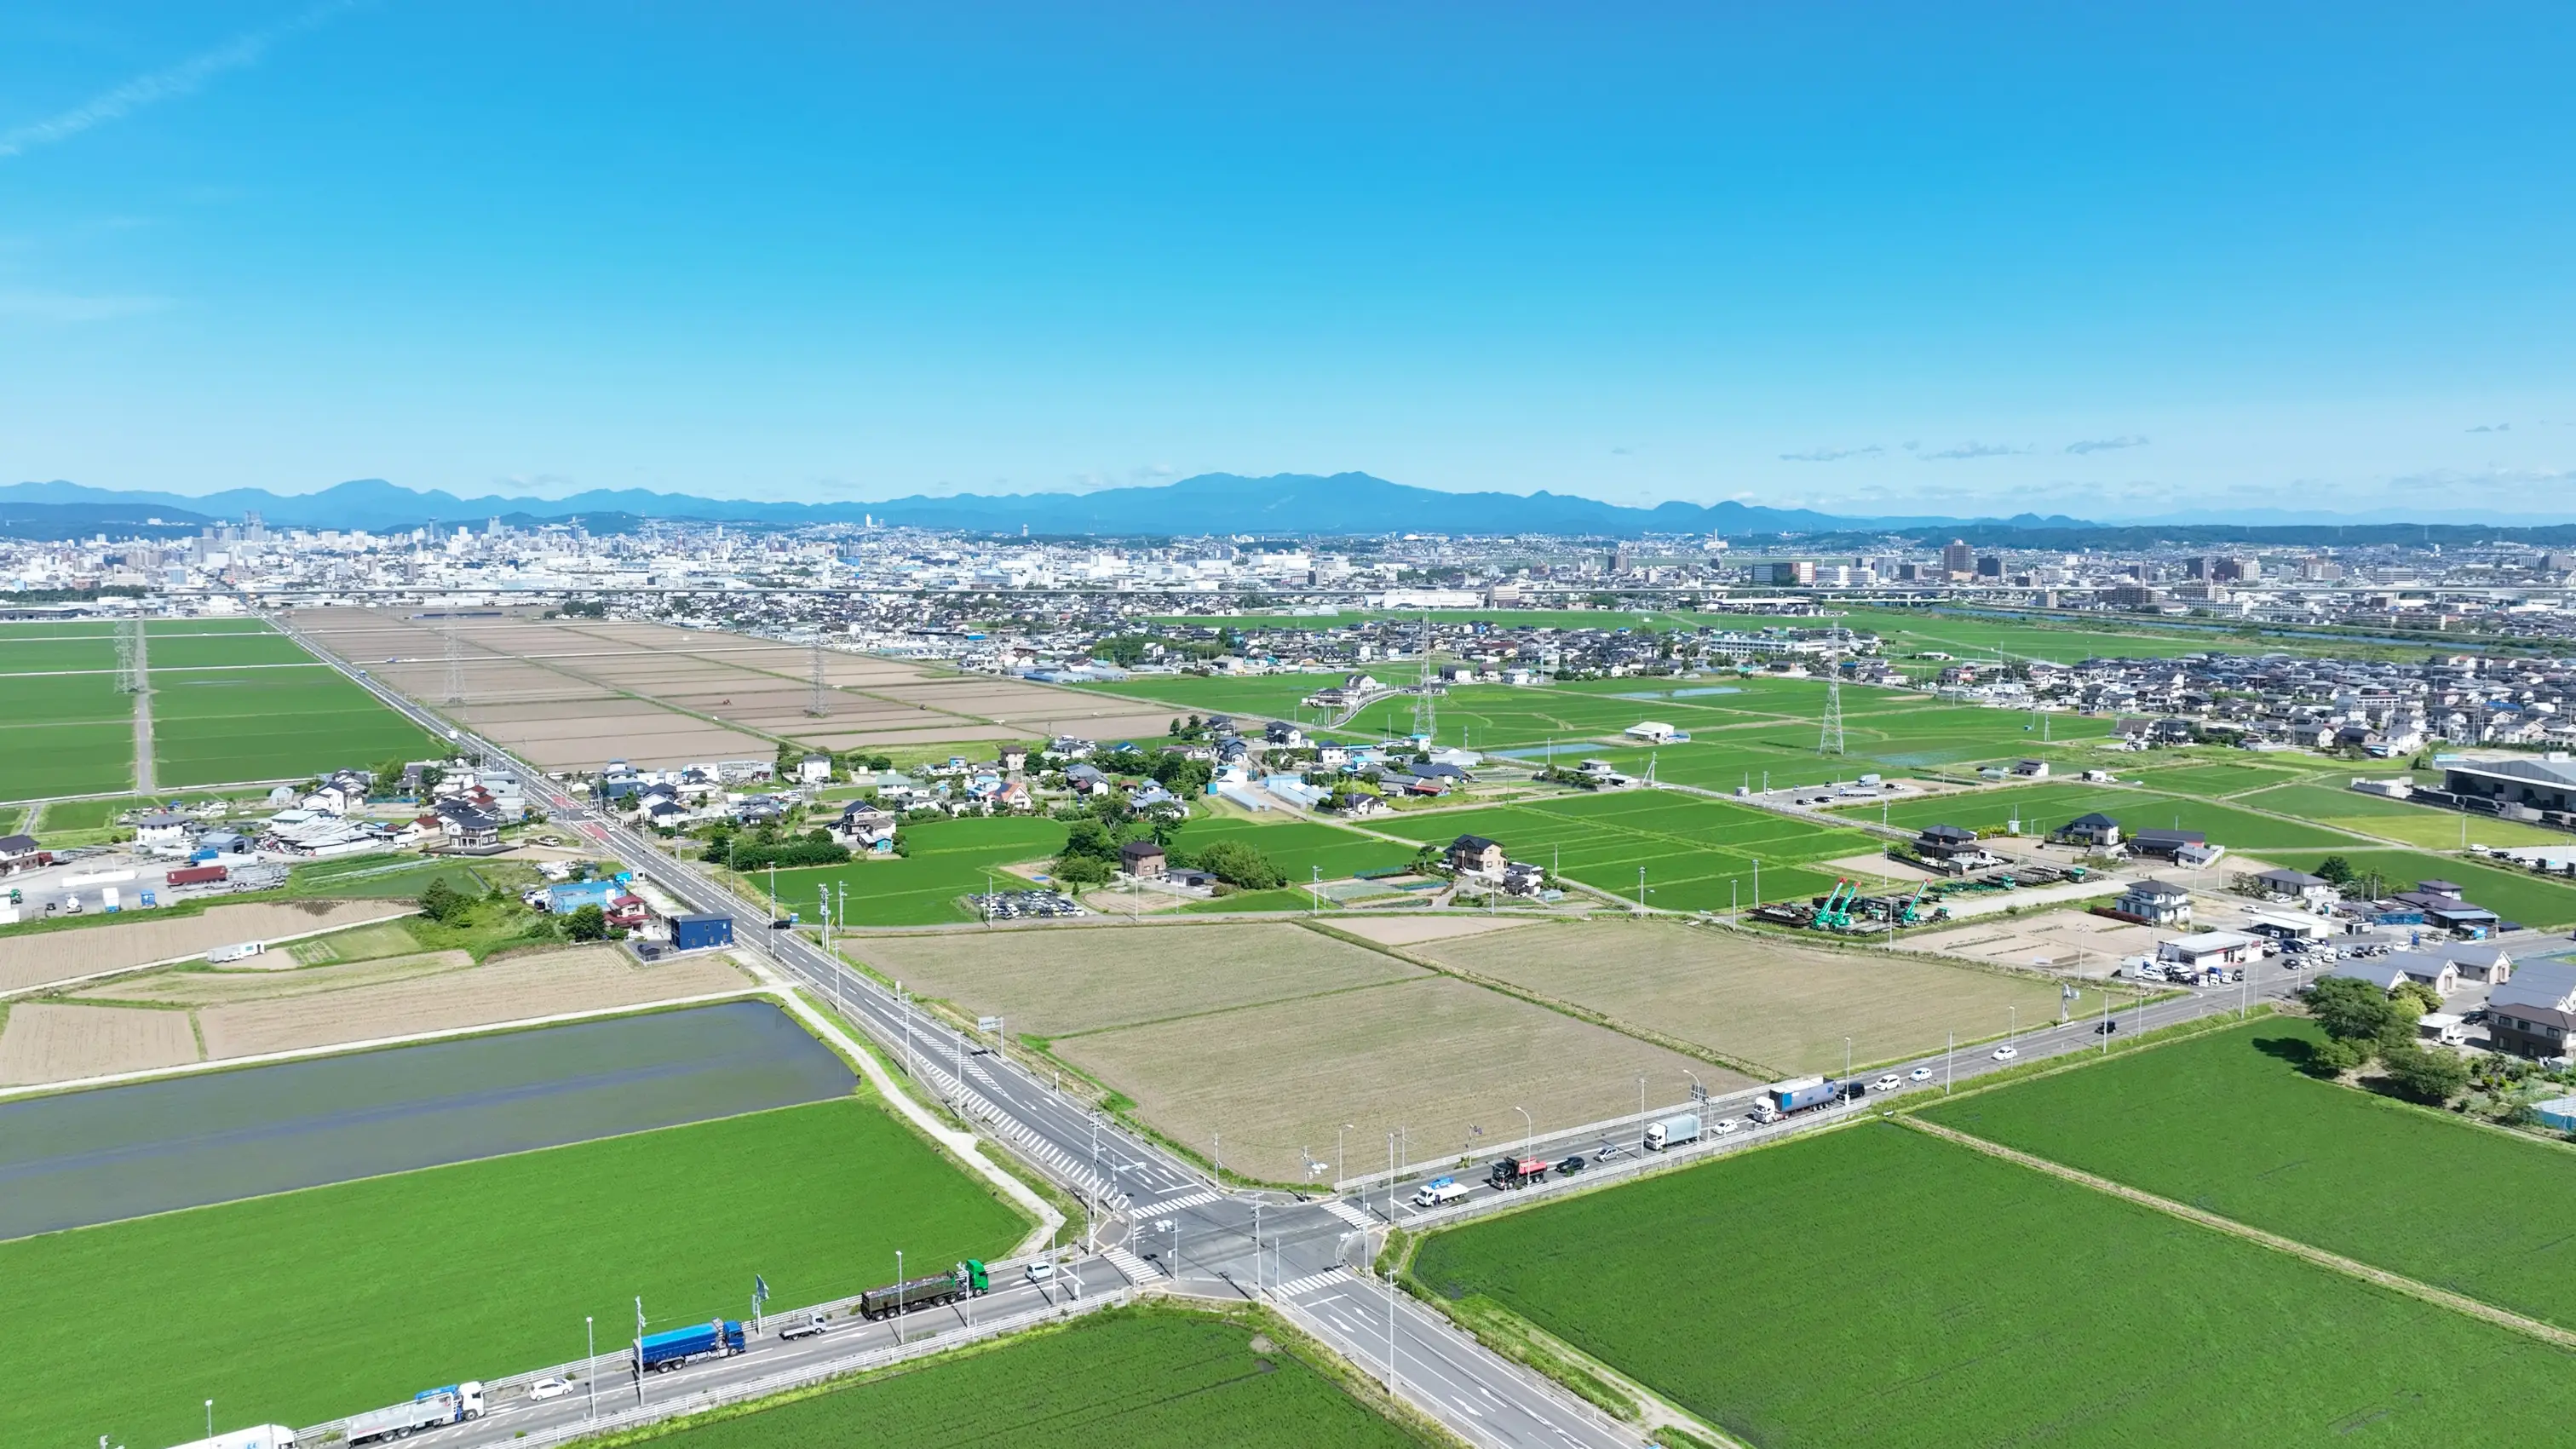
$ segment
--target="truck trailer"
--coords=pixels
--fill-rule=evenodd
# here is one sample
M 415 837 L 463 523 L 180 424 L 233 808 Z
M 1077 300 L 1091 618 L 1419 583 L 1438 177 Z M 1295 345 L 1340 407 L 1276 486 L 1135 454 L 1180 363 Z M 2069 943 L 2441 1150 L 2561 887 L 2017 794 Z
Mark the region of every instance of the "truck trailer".
M 477 1381 L 420 1391 L 412 1401 L 350 1417 L 343 1431 L 344 1442 L 352 1445 L 385 1438 L 401 1438 L 421 1430 L 461 1423 L 481 1417 L 484 1405 L 483 1385 Z
M 1773 1083 L 1763 1089 L 1766 1098 L 1777 1112 L 1787 1114 L 1831 1103 L 1839 1094 L 1839 1088 L 1830 1078 L 1810 1077 Z
M 633 1363 L 635 1371 L 667 1372 L 700 1358 L 742 1354 L 748 1346 L 741 1323 L 719 1319 L 642 1337 L 634 1342 Z
M 1670 1116 L 1652 1123 L 1646 1128 L 1643 1144 L 1648 1150 L 1663 1151 L 1697 1141 L 1701 1133 L 1701 1119 L 1697 1113 L 1684 1113 Z
M 1502 1159 L 1492 1163 L 1487 1180 L 1496 1188 L 1509 1190 L 1543 1182 L 1552 1165 L 1547 1158 L 1528 1157 Z
M 872 1320 L 956 1301 L 990 1291 L 988 1269 L 983 1261 L 970 1259 L 957 1264 L 947 1272 L 904 1281 L 868 1290 L 861 1296 L 861 1316 Z
M 190 1441 L 173 1449 L 296 1449 L 296 1431 L 288 1426 L 271 1424 L 224 1432 L 212 1438 Z

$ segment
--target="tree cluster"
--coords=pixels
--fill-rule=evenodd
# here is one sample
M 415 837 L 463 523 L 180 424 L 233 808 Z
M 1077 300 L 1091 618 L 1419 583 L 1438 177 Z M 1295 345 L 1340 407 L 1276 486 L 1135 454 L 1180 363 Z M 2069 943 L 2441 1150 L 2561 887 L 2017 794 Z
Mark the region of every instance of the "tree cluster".
M 2391 1087 L 2406 1098 L 2431 1105 L 2445 1104 L 2468 1085 L 2469 1066 L 2456 1052 L 2420 1045 L 2415 1026 L 2429 1006 L 2439 1006 L 2439 996 L 2416 982 L 2401 983 L 2394 991 L 2383 991 L 2362 979 L 2328 976 L 2307 990 L 2307 998 L 2312 1014 L 2328 1038 L 2311 1052 L 2310 1069 L 2322 1075 L 2339 1076 L 2378 1059 Z

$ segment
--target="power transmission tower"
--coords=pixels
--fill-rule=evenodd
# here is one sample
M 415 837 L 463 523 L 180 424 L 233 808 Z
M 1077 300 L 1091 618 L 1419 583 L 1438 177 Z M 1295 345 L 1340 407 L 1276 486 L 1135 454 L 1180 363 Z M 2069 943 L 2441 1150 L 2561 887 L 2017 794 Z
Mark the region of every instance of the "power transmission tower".
M 1839 756 L 1845 754 L 1845 737 L 1840 693 L 1839 658 L 1829 653 L 1826 660 L 1829 674 L 1818 754 Z
M 445 676 L 444 703 L 451 705 L 464 704 L 464 664 L 461 638 L 453 616 L 444 619 L 444 646 Z
M 1422 618 L 1421 661 L 1414 708 L 1414 733 L 1428 743 L 1436 740 L 1436 694 L 1439 687 L 1432 657 L 1432 639 L 1431 622 L 1427 613 Z
M 810 699 L 805 713 L 816 718 L 829 717 L 831 710 L 826 671 L 826 651 L 823 636 L 818 632 L 812 639 L 810 649 L 811 680 Z
M 119 621 L 115 638 L 116 660 L 116 689 L 121 693 L 133 694 L 143 692 L 142 672 L 139 666 L 141 623 L 139 617 Z

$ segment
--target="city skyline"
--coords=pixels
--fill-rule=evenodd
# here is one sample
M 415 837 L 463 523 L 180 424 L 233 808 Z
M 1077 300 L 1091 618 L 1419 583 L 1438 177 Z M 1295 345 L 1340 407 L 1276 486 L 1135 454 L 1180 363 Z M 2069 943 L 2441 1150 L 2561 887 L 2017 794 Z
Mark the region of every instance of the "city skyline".
M 112 14 L 28 7 L 0 121 L 3 478 L 197 494 L 244 486 L 296 494 L 373 476 L 416 489 L 543 498 L 602 488 L 809 501 L 1097 490 L 1211 473 L 1365 472 L 1441 491 L 1566 492 L 1622 504 L 1735 501 L 1863 516 L 2053 512 L 2112 521 L 2243 509 L 2541 517 L 2576 478 L 2576 404 L 2565 359 L 2568 108 L 2550 81 L 2571 49 L 2563 15 L 2521 6 L 2438 24 L 2402 13 L 2176 10 L 2145 20 L 1647 11 L 1570 28 L 1535 10 L 1213 17 L 1130 7 L 1079 23 L 1035 9 L 827 17 L 788 7 L 741 17 L 246 4 Z

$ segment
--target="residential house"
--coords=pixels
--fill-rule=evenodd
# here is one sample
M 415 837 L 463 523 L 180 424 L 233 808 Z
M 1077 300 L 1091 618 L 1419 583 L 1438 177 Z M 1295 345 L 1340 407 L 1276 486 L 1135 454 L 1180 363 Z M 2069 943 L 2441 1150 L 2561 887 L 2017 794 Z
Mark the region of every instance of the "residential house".
M 797 765 L 796 778 L 801 784 L 818 785 L 829 783 L 833 774 L 832 762 L 828 756 L 820 754 L 807 754 L 801 758 Z
M 1087 763 L 1078 763 L 1068 767 L 1064 773 L 1069 787 L 1079 795 L 1099 796 L 1109 793 L 1112 787 L 1108 776 L 1098 768 Z
M 2190 924 L 2192 915 L 2191 899 L 2188 890 L 2170 883 L 2150 879 L 2134 883 L 2115 899 L 2113 908 L 2120 913 L 2150 925 L 2175 926 Z
M 2312 907 L 2328 906 L 2338 898 L 2339 893 L 2333 885 L 2320 877 L 2290 869 L 2275 869 L 2257 873 L 2252 879 L 2269 895 L 2296 900 Z
M 52 853 L 41 848 L 36 838 L 31 835 L 20 833 L 0 836 L 0 876 L 10 875 L 52 864 Z
M 1264 727 L 1264 742 L 1275 747 L 1296 748 L 1305 744 L 1305 734 L 1301 727 L 1289 722 L 1273 720 Z
M 837 820 L 828 829 L 836 841 L 852 851 L 883 854 L 891 853 L 898 823 L 894 814 L 867 802 L 853 801 L 846 805 Z
M 2538 960 L 2524 964 L 2511 981 L 2496 987 L 2489 998 L 2485 1016 L 2495 1050 L 2533 1058 L 2564 1058 L 2570 1054 L 2571 1034 L 2576 1034 L 2576 963 L 2557 960 Z
M 2044 760 L 2032 758 L 2019 759 L 2011 766 L 2010 773 L 2018 777 L 2033 779 L 2046 778 L 2050 772 L 2050 763 Z
M 1168 873 L 1165 848 L 1150 839 L 1125 842 L 1119 848 L 1120 868 L 1125 874 L 1140 880 L 1160 879 Z
M 1506 860 L 1504 848 L 1494 840 L 1474 835 L 1461 835 L 1451 842 L 1445 853 L 1448 864 L 1460 874 L 1497 875 L 1503 870 Z
M 2383 991 L 2393 990 L 2400 983 L 2412 980 L 2446 997 L 2456 991 L 2459 985 L 2457 968 L 2437 956 L 2414 952 L 2397 952 L 2384 956 L 2343 961 L 2326 974 L 2331 976 L 2368 981 Z
M 492 850 L 500 847 L 499 832 L 501 822 L 497 816 L 475 806 L 459 802 L 442 802 L 434 809 L 441 821 L 447 849 L 458 851 Z
M 1520 896 L 1535 897 L 1542 894 L 1547 873 L 1544 868 L 1528 863 L 1507 861 L 1502 870 L 1501 887 L 1505 894 Z
M 135 827 L 135 844 L 144 849 L 156 851 L 185 850 L 194 824 L 185 816 L 157 812 L 137 820 Z
M 2121 834 L 2119 821 L 2095 811 L 2070 821 L 2057 832 L 2055 838 L 2061 842 L 2098 849 L 2109 849 L 2121 845 Z

